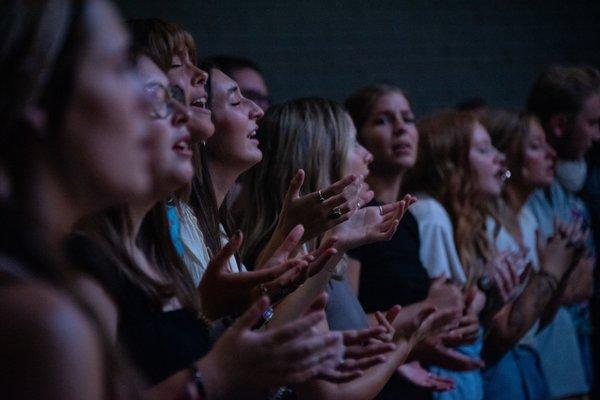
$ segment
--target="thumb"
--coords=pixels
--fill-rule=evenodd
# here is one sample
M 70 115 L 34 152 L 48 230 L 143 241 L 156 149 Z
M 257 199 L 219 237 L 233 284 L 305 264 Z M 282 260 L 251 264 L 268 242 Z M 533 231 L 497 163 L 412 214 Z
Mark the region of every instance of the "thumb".
M 241 316 L 237 319 L 231 327 L 232 330 L 241 331 L 245 330 L 249 330 L 259 322 L 260 318 L 269 305 L 269 300 L 267 296 L 262 296 Z
M 393 305 L 386 313 L 386 319 L 391 323 L 394 321 L 400 312 L 402 308 L 400 305 Z
M 305 174 L 303 170 L 300 168 L 290 182 L 288 189 L 286 193 L 284 203 L 291 201 L 291 200 L 299 197 L 299 193 L 304 181 Z
M 290 232 L 286 237 L 283 242 L 272 255 L 271 259 L 274 259 L 278 261 L 282 261 L 286 259 L 289 255 L 298 245 L 304 233 L 304 227 L 301 225 L 296 225 Z
M 217 254 L 209 263 L 203 275 L 210 274 L 214 274 L 220 272 L 225 269 L 228 264 L 229 259 L 239 250 L 243 241 L 243 235 L 241 231 L 237 231 L 229 241 Z

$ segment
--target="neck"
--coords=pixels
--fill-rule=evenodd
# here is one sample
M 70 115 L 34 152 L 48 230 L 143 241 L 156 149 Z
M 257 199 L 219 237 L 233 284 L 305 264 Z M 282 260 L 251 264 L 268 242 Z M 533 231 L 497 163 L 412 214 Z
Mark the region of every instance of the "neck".
M 138 201 L 134 203 L 129 204 L 128 209 L 132 225 L 131 238 L 134 242 L 139 233 L 143 221 L 145 217 L 151 209 L 155 206 L 158 201 L 164 197 L 161 196 L 151 196 L 146 199 Z
M 29 206 L 32 212 L 33 220 L 33 227 L 45 242 L 52 256 L 56 259 L 62 259 L 62 241 L 66 235 L 70 233 L 78 220 L 86 214 L 85 209 L 80 203 L 73 201 L 73 197 L 63 181 L 51 166 L 43 165 L 38 171 L 31 183 L 32 188 Z
M 521 184 L 517 182 L 512 182 L 507 185 L 506 190 L 508 203 L 510 207 L 514 212 L 518 214 L 527 201 L 532 192 L 533 192 L 534 188 Z
M 238 178 L 243 172 L 243 171 L 236 170 L 230 166 L 218 162 L 209 158 L 208 167 L 213 185 L 213 188 L 218 208 L 220 208 L 226 196 L 233 186 Z
M 402 181 L 405 171 L 401 171 L 394 174 L 371 173 L 367 178 L 367 182 L 375 194 L 375 198 L 379 201 L 385 203 L 391 203 L 397 201 L 400 195 L 400 192 Z

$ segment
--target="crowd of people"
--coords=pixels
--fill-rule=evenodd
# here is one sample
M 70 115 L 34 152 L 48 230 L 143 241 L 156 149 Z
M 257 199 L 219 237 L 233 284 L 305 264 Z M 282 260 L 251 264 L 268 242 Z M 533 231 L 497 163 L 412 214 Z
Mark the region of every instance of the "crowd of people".
M 591 66 L 550 66 L 533 83 L 522 111 L 494 109 L 477 99 L 416 119 L 408 94 L 396 86 L 384 83 L 349 89 L 344 104 L 316 96 L 273 103 L 259 67 L 247 59 L 225 56 L 205 58 L 190 33 L 177 23 L 154 18 L 124 21 L 108 0 L 6 0 L 0 6 L 0 124 L 0 397 L 9 399 L 388 399 L 493 400 L 584 399 L 594 395 L 593 324 L 595 250 L 600 234 L 600 132 L 600 72 Z

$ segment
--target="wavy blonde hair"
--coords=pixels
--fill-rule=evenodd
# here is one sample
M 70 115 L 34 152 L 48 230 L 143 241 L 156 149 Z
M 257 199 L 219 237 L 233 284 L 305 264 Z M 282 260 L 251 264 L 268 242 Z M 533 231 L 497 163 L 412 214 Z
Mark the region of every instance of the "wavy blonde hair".
M 411 193 L 424 192 L 430 195 L 442 204 L 450 216 L 454 230 L 455 245 L 467 279 L 467 286 L 476 281 L 482 272 L 481 261 L 491 258 L 492 248 L 486 234 L 486 220 L 488 199 L 482 199 L 477 193 L 473 184 L 474 180 L 469 161 L 469 153 L 474 127 L 478 120 L 470 113 L 454 111 L 447 111 L 418 121 L 418 130 L 420 135 L 416 165 L 406 174 L 406 190 Z
M 307 194 L 326 187 L 342 177 L 343 164 L 350 147 L 350 137 L 348 133 L 353 129 L 353 124 L 348 114 L 339 103 L 320 98 L 302 98 L 271 107 L 263 118 L 258 133 L 264 159 L 244 176 L 241 211 L 243 217 L 241 229 L 247 236 L 241 253 L 245 263 L 252 265 L 254 260 L 275 229 L 290 181 L 299 169 L 305 169 L 305 178 L 301 194 Z M 316 241 L 308 246 L 313 248 L 317 245 Z

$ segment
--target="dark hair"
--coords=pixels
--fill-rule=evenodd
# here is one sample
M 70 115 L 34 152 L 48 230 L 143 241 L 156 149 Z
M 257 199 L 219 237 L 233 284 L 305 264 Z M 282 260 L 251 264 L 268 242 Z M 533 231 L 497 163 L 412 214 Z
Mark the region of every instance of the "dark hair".
M 62 152 L 62 124 L 74 85 L 77 57 L 88 37 L 84 15 L 87 3 L 82 1 L 66 1 L 51 7 L 49 2 L 24 2 L 16 0 L 2 2 L 0 13 L 0 73 L 3 77 L 3 88 L 0 94 L 0 166 L 3 170 L 11 192 L 2 207 L 0 218 L 2 237 L 0 241 L 0 251 L 18 258 L 39 277 L 57 284 L 65 278 L 56 265 L 44 252 L 44 240 L 36 236 L 37 230 L 32 224 L 36 219 L 33 214 L 32 181 L 35 165 L 32 161 L 44 155 L 50 158 L 66 179 L 70 174 L 65 165 L 65 156 Z M 48 117 L 47 130 L 41 133 L 25 117 L 27 107 L 35 105 L 44 108 Z
M 596 68 L 589 66 L 552 66 L 544 71 L 536 80 L 529 94 L 526 107 L 527 111 L 537 116 L 543 128 L 547 131 L 550 118 L 555 114 L 563 113 L 572 118 L 581 110 L 585 101 L 594 94 L 600 93 L 600 72 Z
M 459 111 L 465 111 L 470 112 L 482 108 L 488 107 L 487 101 L 482 97 L 471 97 L 463 100 L 457 104 L 455 108 Z
M 129 20 L 127 24 L 131 33 L 134 52 L 148 56 L 153 61 L 166 73 L 171 68 L 173 55 L 187 51 L 192 62 L 196 65 L 197 55 L 197 51 L 195 42 L 192 36 L 179 25 L 175 23 L 155 18 L 137 19 Z
M 203 236 L 204 242 L 209 251 L 209 256 L 214 257 L 222 249 L 221 230 L 220 225 L 222 225 L 227 236 L 231 236 L 233 230 L 234 222 L 229 210 L 227 198 L 225 198 L 220 207 L 218 206 L 210 172 L 208 165 L 208 161 L 209 155 L 206 146 L 202 143 L 197 143 L 193 149 L 194 153 L 193 158 L 195 174 L 192 181 L 188 202 L 198 222 L 198 229 L 202 232 Z M 209 72 L 209 77 L 206 87 L 208 95 L 208 105 L 210 106 L 212 102 L 212 75 L 210 72 L 217 67 L 209 61 L 205 61 L 200 66 L 201 69 Z M 237 253 L 235 258 L 239 261 Z
M 251 69 L 257 72 L 262 75 L 262 72 L 256 63 L 249 59 L 245 58 L 227 55 L 216 55 L 218 56 L 213 56 L 203 59 L 203 63 L 207 63 L 211 64 L 216 68 L 220 70 L 227 75 L 230 76 L 235 72 L 242 69 Z
M 0 73 L 3 77 L 3 87 L 0 94 L 0 167 L 6 175 L 9 186 L 9 196 L 0 207 L 0 253 L 14 259 L 34 278 L 52 284 L 72 300 L 91 324 L 101 344 L 104 360 L 105 393 L 108 398 L 138 398 L 129 373 L 124 376 L 124 366 L 105 334 L 103 325 L 86 301 L 82 300 L 73 289 L 70 269 L 64 266 L 66 260 L 53 257 L 36 224 L 39 220 L 33 211 L 36 201 L 33 194 L 32 178 L 35 174 L 36 162 L 42 157 L 49 159 L 65 180 L 69 180 L 70 172 L 65 165 L 69 155 L 63 153 L 63 127 L 65 114 L 70 102 L 77 77 L 78 61 L 89 37 L 88 26 L 92 17 L 88 13 L 89 4 L 86 0 L 37 1 L 7 0 L 0 3 Z M 42 132 L 25 117 L 29 106 L 37 106 L 44 109 L 47 120 L 46 129 Z

